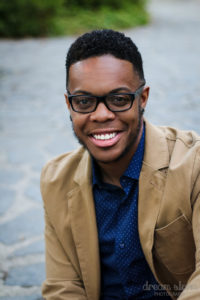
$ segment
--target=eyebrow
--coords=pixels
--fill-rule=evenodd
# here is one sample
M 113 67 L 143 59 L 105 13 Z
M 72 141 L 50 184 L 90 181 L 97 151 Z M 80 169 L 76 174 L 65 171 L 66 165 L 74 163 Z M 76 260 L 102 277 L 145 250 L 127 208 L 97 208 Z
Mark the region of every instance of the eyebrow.
M 131 92 L 131 90 L 129 88 L 125 87 L 121 87 L 114 89 L 108 92 L 107 94 L 111 94 L 121 92 L 119 91 L 124 91 Z M 73 95 L 83 94 L 86 95 L 95 95 L 91 93 L 83 90 L 78 90 L 74 92 Z M 71 95 L 72 95 L 69 91 L 68 89 L 67 92 Z

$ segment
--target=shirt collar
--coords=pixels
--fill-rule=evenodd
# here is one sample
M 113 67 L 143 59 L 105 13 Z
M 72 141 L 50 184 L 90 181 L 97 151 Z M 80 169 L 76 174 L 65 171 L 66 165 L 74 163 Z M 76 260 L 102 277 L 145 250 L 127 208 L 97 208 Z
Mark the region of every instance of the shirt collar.
M 134 179 L 139 180 L 140 172 L 141 170 L 144 153 L 145 139 L 145 125 L 144 123 L 142 136 L 141 138 L 136 151 L 134 154 L 128 167 L 122 176 L 123 177 L 128 177 Z M 92 159 L 92 171 L 93 177 L 92 182 L 93 186 L 96 184 L 100 186 L 101 188 L 102 184 L 101 179 L 100 180 L 100 175 L 97 164 L 96 163 L 94 159 Z

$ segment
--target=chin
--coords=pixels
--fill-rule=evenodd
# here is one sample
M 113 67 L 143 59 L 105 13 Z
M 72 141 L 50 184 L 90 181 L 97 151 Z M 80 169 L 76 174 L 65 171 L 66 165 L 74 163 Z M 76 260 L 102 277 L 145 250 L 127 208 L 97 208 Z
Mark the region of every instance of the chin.
M 120 153 L 110 154 L 108 150 L 108 152 L 101 155 L 102 154 L 96 155 L 96 154 L 94 155 L 87 149 L 94 160 L 98 161 L 96 162 L 107 164 L 119 161 L 124 155 L 122 154 L 125 152 Z
M 112 163 L 117 161 L 119 159 L 113 159 L 113 160 L 109 158 L 110 159 L 102 158 L 97 158 L 93 156 L 92 156 L 94 160 L 98 163 L 107 164 Z

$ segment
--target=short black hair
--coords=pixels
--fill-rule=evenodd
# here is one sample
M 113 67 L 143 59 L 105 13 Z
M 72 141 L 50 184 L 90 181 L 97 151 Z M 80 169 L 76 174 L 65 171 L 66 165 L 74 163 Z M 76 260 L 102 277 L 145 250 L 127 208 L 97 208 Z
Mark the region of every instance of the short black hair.
M 131 62 L 141 81 L 145 82 L 144 74 L 143 69 L 143 64 L 141 55 L 137 47 L 132 40 L 123 33 L 116 31 L 108 29 L 104 29 L 100 30 L 95 30 L 84 34 L 76 39 L 74 43 L 70 47 L 67 54 L 66 61 L 66 86 L 68 85 L 69 67 L 73 64 L 79 61 L 92 57 L 100 56 L 104 55 L 109 54 L 117 58 Z

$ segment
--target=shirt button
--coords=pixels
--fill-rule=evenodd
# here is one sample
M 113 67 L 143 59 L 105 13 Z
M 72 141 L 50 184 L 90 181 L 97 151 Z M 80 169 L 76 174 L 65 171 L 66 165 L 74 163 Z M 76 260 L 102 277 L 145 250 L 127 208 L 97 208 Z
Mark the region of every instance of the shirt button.
M 120 243 L 119 245 L 122 250 L 125 246 L 125 244 L 124 243 Z

